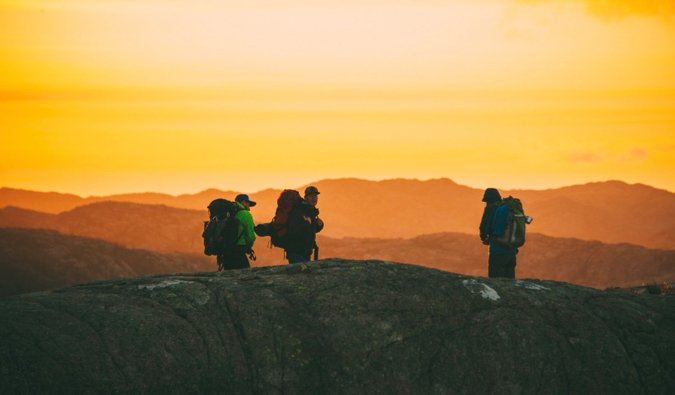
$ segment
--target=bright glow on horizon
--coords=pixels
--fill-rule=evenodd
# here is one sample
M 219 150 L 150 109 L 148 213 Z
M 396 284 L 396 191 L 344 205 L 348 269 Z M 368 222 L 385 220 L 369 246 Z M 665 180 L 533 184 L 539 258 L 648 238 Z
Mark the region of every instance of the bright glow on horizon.
M 348 2 L 295 0 L 287 2 L 269 0 L 252 5 L 208 0 L 65 1 L 0 1 L 0 182 L 0 186 L 76 193 L 83 196 L 146 191 L 192 193 L 209 188 L 247 191 L 298 186 L 322 179 L 349 177 L 371 179 L 447 177 L 460 184 L 477 187 L 542 189 L 612 179 L 675 190 L 675 28 L 673 2 L 657 0 L 653 2 L 581 0 L 413 0 Z

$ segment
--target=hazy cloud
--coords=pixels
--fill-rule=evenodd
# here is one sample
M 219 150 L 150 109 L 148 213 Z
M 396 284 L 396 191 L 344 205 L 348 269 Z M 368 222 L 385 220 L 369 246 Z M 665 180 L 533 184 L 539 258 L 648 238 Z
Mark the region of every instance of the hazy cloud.
M 644 148 L 638 147 L 634 147 L 624 152 L 617 154 L 613 154 L 606 152 L 582 151 L 573 152 L 567 155 L 568 162 L 575 164 L 590 164 L 602 162 L 633 162 L 645 160 L 649 158 L 649 154 Z
M 583 4 L 589 13 L 606 18 L 618 18 L 630 15 L 659 16 L 669 20 L 675 13 L 675 0 L 515 0 L 521 3 L 558 3 L 563 4 L 568 3 L 578 3 Z
M 568 161 L 574 164 L 580 164 L 595 163 L 599 162 L 603 160 L 602 156 L 599 155 L 593 152 L 585 152 L 575 152 L 567 156 Z
M 649 156 L 645 149 L 638 147 L 634 147 L 623 155 L 622 156 L 623 161 L 639 161 L 644 160 L 649 158 Z

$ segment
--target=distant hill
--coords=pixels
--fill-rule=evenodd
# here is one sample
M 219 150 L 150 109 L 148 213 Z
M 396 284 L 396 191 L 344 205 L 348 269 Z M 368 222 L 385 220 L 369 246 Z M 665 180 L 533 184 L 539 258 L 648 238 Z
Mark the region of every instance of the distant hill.
M 57 213 L 70 210 L 81 205 L 86 204 L 86 200 L 76 195 L 51 192 L 37 192 L 33 191 L 9 188 L 0 188 L 0 208 L 11 206 L 48 213 Z
M 203 220 L 208 219 L 208 215 L 204 212 L 181 209 L 160 205 L 150 205 L 121 202 L 101 202 L 79 207 L 59 214 L 40 213 L 18 208 L 10 207 L 0 210 L 0 227 L 40 228 L 57 230 L 61 233 L 96 238 L 119 244 L 129 248 L 142 248 L 164 253 L 203 253 L 203 243 L 201 236 L 203 229 Z
M 0 228 L 0 296 L 42 291 L 91 281 L 148 274 L 190 272 L 214 270 L 214 266 L 203 256 L 173 255 L 164 255 L 151 251 L 125 248 L 106 241 L 68 235 L 63 235 L 51 230 Z
M 531 233 L 525 246 L 520 250 L 516 272 L 517 277 L 560 281 L 603 289 L 609 287 L 627 287 L 653 283 L 675 282 L 675 251 L 653 250 L 631 244 L 611 244 L 567 238 L 557 238 Z M 488 247 L 482 245 L 478 237 L 457 233 L 440 233 L 407 239 L 333 239 L 320 237 L 318 241 L 322 258 L 340 257 L 346 259 L 368 260 L 373 259 L 416 264 L 471 276 L 487 276 Z
M 326 222 L 325 235 L 330 237 L 409 238 L 425 234 L 444 232 L 476 233 L 484 205 L 481 201 L 483 191 L 457 184 L 447 178 L 424 181 L 400 179 L 380 181 L 371 181 L 355 179 L 336 179 L 314 182 L 321 192 L 319 205 L 321 216 Z M 527 214 L 535 217 L 529 231 L 557 237 L 571 237 L 608 243 L 630 243 L 658 249 L 675 249 L 675 238 L 663 236 L 675 234 L 675 194 L 640 184 L 631 185 L 618 181 L 608 181 L 539 191 L 527 190 L 501 190 L 503 196 L 514 195 L 522 200 Z M 0 207 L 14 206 L 41 212 L 60 213 L 87 204 L 114 201 L 149 204 L 162 204 L 170 207 L 197 210 L 204 216 L 209 202 L 218 197 L 233 199 L 237 192 L 212 189 L 196 194 L 175 196 L 151 193 L 82 198 L 71 195 L 41 193 L 2 188 L 0 192 Z M 259 203 L 251 212 L 258 223 L 271 221 L 280 190 L 270 189 L 250 194 L 251 198 Z M 6 217 L 11 215 L 4 211 L 0 215 Z
M 112 201 L 119 202 L 127 202 L 143 204 L 153 204 L 166 205 L 179 208 L 195 209 L 204 210 L 209 201 L 225 196 L 233 198 L 240 192 L 224 191 L 213 189 L 209 189 L 196 194 L 187 194 L 175 196 L 167 194 L 149 192 L 141 193 L 122 194 L 106 196 L 96 196 L 85 198 L 76 195 L 51 192 L 38 192 L 4 187 L 0 189 L 0 208 L 12 206 L 36 211 L 55 214 L 71 210 L 77 207 L 95 203 Z
M 0 295 L 39 291 L 87 281 L 144 274 L 204 271 L 214 271 L 217 267 L 215 257 L 207 257 L 198 252 L 164 255 L 146 250 L 130 249 L 101 240 L 60 234 L 52 230 L 0 228 Z M 629 244 L 610 245 L 597 242 L 557 238 L 532 233 L 518 257 L 517 277 L 553 280 L 599 288 L 636 286 L 645 283 L 675 282 L 675 251 L 652 250 Z M 365 260 L 380 260 L 416 264 L 471 276 L 487 276 L 487 248 L 481 244 L 477 237 L 459 233 L 440 233 L 408 239 L 340 239 L 319 237 L 320 259 L 339 258 Z M 266 248 L 269 238 L 261 238 L 255 247 L 259 259 L 251 266 L 285 265 L 283 250 Z M 129 244 L 140 245 L 144 238 Z M 130 230 L 129 235 L 138 234 L 137 230 Z M 150 243 L 153 235 L 149 234 Z

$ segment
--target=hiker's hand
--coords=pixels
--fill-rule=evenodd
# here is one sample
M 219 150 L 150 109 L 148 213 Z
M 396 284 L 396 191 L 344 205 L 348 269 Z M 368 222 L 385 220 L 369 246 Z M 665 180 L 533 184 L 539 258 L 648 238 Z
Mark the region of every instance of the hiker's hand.
M 323 221 L 319 218 L 317 216 L 316 221 L 316 223 L 319 228 L 323 227 L 324 225 Z
M 304 217 L 302 218 L 311 224 L 311 222 L 312 222 L 310 217 L 306 216 L 302 216 Z

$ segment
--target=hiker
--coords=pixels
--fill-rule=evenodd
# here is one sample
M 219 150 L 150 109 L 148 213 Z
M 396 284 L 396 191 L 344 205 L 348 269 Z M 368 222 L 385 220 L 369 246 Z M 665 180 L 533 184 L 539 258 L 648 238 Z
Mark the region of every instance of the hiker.
M 320 232 L 324 226 L 323 222 L 318 216 L 320 211 L 315 207 L 318 203 L 318 196 L 320 193 L 315 186 L 310 186 L 305 189 L 305 198 L 296 204 L 289 214 L 287 242 L 284 248 L 286 253 L 286 258 L 290 264 L 311 261 L 313 250 L 314 252 L 314 259 L 318 260 L 318 248 L 316 244 L 316 233 Z
M 318 196 L 320 193 L 316 187 L 310 186 L 305 189 L 305 201 L 312 206 L 316 208 L 318 201 Z M 319 218 L 318 213 L 315 219 L 314 232 L 314 260 L 318 260 L 319 248 L 316 242 L 316 233 L 318 233 L 322 230 L 324 226 L 324 222 Z
M 507 247 L 498 242 L 494 232 L 498 226 L 504 226 L 503 222 L 507 220 L 501 215 L 496 215 L 499 208 L 507 206 L 499 206 L 503 199 L 497 189 L 493 188 L 486 188 L 482 201 L 486 203 L 486 205 L 479 228 L 480 233 L 480 237 L 484 245 L 489 245 L 488 277 L 493 278 L 515 278 L 516 256 L 518 252 L 518 248 Z M 505 210 L 499 210 L 500 212 Z
M 218 256 L 218 262 L 223 270 L 228 270 L 250 268 L 250 263 L 247 254 L 255 261 L 255 255 L 252 249 L 256 236 L 253 229 L 254 225 L 253 219 L 249 209 L 258 203 L 250 200 L 249 196 L 245 194 L 240 194 L 235 199 L 234 203 L 238 210 L 235 217 L 239 222 L 237 241 L 234 251 L 226 253 Z
M 310 186 L 305 189 L 305 193 L 304 198 L 307 203 L 312 206 L 316 207 L 318 203 L 318 196 L 320 193 L 317 188 L 313 186 Z M 316 229 L 315 233 L 319 233 L 323 229 L 324 225 L 323 221 L 319 218 L 317 212 L 316 221 Z

